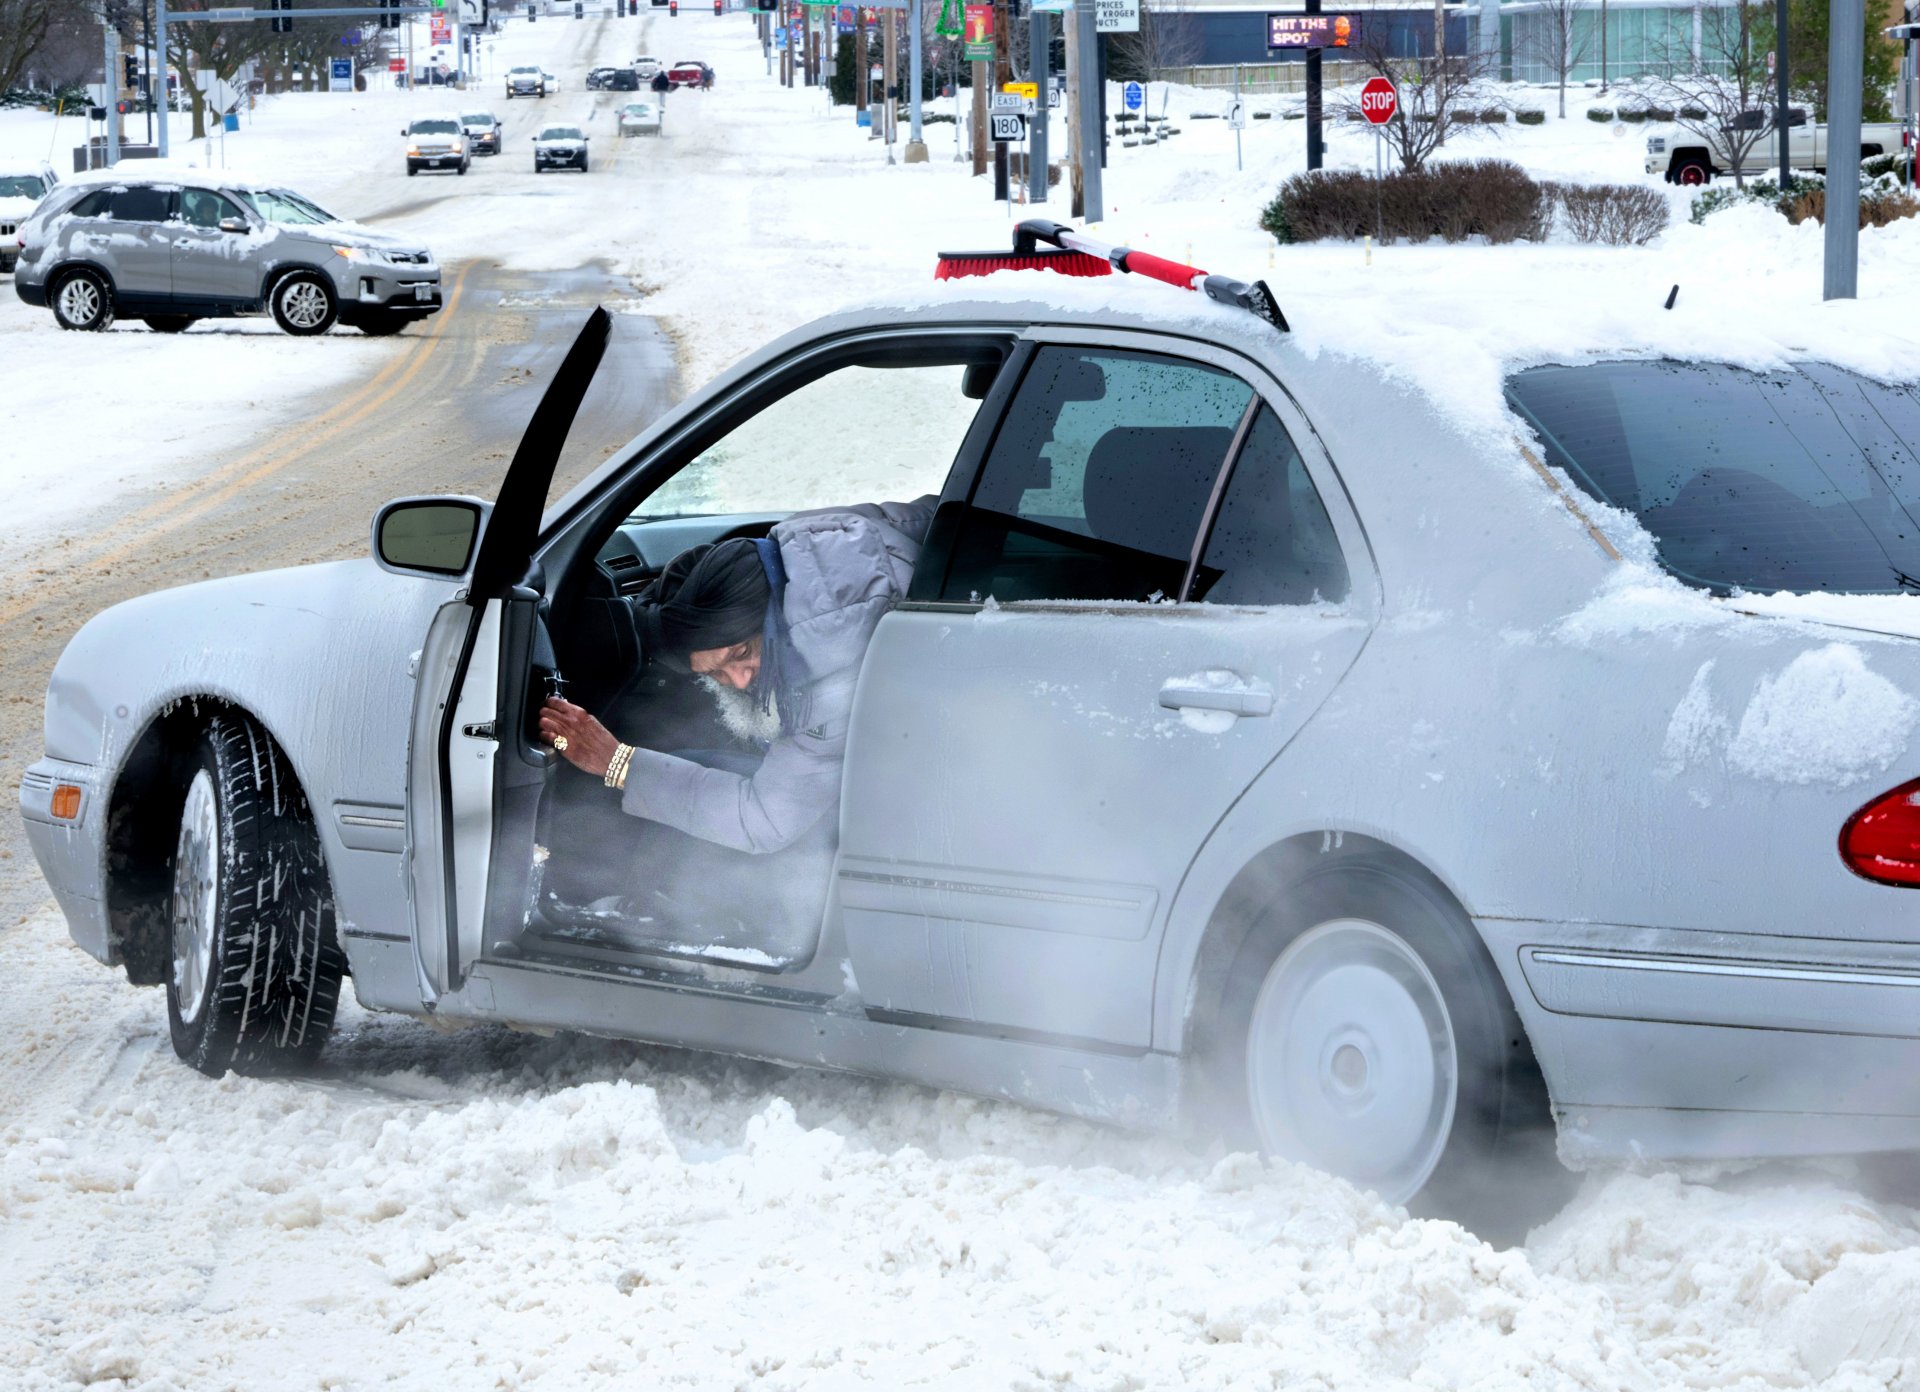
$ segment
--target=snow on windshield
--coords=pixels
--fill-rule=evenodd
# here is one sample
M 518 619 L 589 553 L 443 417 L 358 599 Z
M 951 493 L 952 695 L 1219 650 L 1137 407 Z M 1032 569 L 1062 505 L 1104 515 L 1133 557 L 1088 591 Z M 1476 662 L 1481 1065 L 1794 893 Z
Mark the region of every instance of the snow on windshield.
M 543 129 L 539 138 L 543 140 L 574 140 L 582 138 L 581 133 L 577 127 L 569 126 L 557 126 Z
M 0 198 L 25 198 L 38 199 L 44 191 L 44 185 L 38 176 L 0 176 Z

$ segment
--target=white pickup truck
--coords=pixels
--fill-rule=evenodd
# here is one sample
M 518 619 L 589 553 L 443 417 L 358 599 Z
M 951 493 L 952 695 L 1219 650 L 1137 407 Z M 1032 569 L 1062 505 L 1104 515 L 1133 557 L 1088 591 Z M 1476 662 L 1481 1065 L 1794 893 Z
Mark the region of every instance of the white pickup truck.
M 1734 173 L 1736 164 L 1723 133 L 1715 130 L 1711 135 L 1676 125 L 1648 137 L 1645 167 L 1647 174 L 1661 174 L 1670 183 L 1692 186 L 1708 184 L 1716 176 Z M 1828 127 L 1810 122 L 1805 108 L 1789 108 L 1789 165 L 1796 170 L 1824 170 L 1828 163 Z M 1741 118 L 1741 135 L 1749 131 L 1761 132 L 1744 151 L 1741 172 L 1761 172 L 1778 167 L 1778 139 L 1769 110 L 1747 111 Z M 1862 123 L 1858 159 L 1901 149 L 1902 131 L 1898 122 Z

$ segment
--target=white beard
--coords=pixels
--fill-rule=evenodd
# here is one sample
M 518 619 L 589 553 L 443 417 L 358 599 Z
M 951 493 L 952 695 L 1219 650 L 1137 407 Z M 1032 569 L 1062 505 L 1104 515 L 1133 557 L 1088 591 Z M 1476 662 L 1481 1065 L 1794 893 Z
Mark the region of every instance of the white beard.
M 762 710 L 758 699 L 750 693 L 724 684 L 707 675 L 696 678 L 713 699 L 721 722 L 730 734 L 741 740 L 758 743 L 770 743 L 782 733 L 779 715 L 775 703 L 770 701 L 766 710 Z

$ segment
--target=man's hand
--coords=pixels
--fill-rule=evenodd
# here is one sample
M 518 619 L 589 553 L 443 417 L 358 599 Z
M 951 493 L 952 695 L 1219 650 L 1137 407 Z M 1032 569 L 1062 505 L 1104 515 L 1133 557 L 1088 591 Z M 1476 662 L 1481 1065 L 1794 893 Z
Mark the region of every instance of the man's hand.
M 586 773 L 603 777 L 620 742 L 588 711 L 563 699 L 550 697 L 545 701 L 538 718 L 541 737 L 558 748 L 563 758 Z M 566 746 L 559 749 L 558 742 L 563 737 Z

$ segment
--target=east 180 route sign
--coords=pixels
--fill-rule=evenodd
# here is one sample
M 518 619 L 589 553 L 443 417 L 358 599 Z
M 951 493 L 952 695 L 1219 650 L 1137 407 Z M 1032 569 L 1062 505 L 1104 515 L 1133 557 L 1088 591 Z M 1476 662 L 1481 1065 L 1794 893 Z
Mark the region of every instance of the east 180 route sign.
M 1268 49 L 1312 49 L 1349 47 L 1358 33 L 1358 20 L 1354 15 L 1342 14 L 1269 13 L 1268 17 Z

